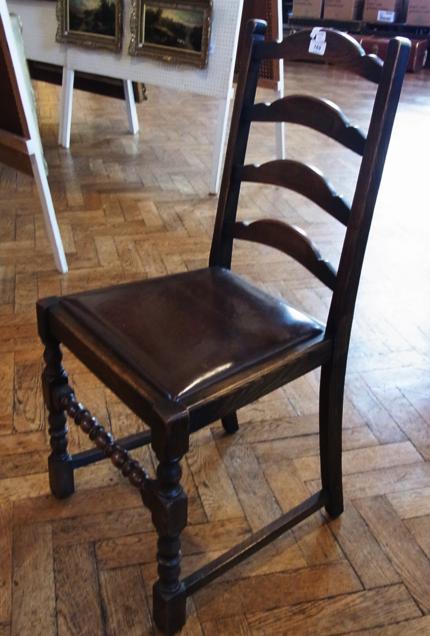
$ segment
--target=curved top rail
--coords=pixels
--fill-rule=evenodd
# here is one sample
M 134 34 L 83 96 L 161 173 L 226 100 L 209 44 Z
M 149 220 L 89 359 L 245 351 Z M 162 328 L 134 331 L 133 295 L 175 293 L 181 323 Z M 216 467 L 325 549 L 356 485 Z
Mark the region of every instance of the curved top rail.
M 352 71 L 371 81 L 378 83 L 380 79 L 383 65 L 380 59 L 373 55 L 367 55 L 359 43 L 352 37 L 347 34 L 321 27 L 318 32 L 324 34 L 324 40 L 319 48 L 314 46 L 315 40 L 312 36 L 313 30 L 303 30 L 290 35 L 281 42 L 261 42 L 255 45 L 255 55 L 257 59 L 264 59 L 268 58 L 283 59 L 290 61 L 317 61 L 349 67 Z

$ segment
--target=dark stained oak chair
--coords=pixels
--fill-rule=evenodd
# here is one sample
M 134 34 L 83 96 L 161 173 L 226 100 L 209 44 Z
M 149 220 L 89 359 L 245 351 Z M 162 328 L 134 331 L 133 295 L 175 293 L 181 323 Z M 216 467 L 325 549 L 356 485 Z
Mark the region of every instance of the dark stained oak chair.
M 315 47 L 310 31 L 297 32 L 280 43 L 264 41 L 265 23 L 256 21 L 248 23 L 247 46 L 237 90 L 209 264 L 206 269 L 38 301 L 39 334 L 45 346 L 44 397 L 49 413 L 51 448 L 49 471 L 52 493 L 60 499 L 74 493 L 74 469 L 108 457 L 141 493 L 158 533 L 158 580 L 154 586 L 154 621 L 162 631 L 171 635 L 184 626 L 186 597 L 323 506 L 333 518 L 343 511 L 341 464 L 341 436 L 344 380 L 354 307 L 364 253 L 409 52 L 408 40 L 392 39 L 385 64 L 369 55 L 348 35 L 322 29 L 317 53 L 309 52 Z M 320 448 L 322 488 L 305 501 L 222 556 L 187 577 L 180 580 L 180 536 L 187 523 L 187 497 L 182 488 L 180 461 L 188 449 L 190 434 L 220 418 L 227 433 L 234 433 L 238 427 L 236 412 L 244 405 L 321 366 L 320 403 Z M 270 104 L 254 104 L 260 63 L 271 58 L 323 61 L 340 65 L 357 76 L 378 84 L 367 137 L 332 103 L 316 97 L 292 95 Z M 326 134 L 362 157 L 352 206 L 340 197 L 316 169 L 292 160 L 271 161 L 260 166 L 243 165 L 251 122 L 294 122 Z M 263 292 L 230 270 L 234 239 L 263 243 L 294 258 L 334 292 L 326 325 Z M 347 227 L 338 272 L 323 258 L 306 234 L 285 223 L 266 219 L 250 223 L 236 222 L 239 193 L 243 180 L 282 186 L 304 195 Z M 76 398 L 62 366 L 61 342 L 70 350 L 129 407 L 149 425 L 150 433 L 139 433 L 116 441 Z M 71 456 L 67 451 L 67 413 L 98 448 Z M 141 465 L 131 457 L 129 450 L 150 442 L 159 462 L 156 478 L 150 479 Z

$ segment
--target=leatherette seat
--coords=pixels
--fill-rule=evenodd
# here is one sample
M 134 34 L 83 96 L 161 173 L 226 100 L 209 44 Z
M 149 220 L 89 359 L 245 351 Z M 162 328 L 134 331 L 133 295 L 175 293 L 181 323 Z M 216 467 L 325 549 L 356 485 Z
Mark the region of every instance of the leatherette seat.
M 324 326 L 282 301 L 268 295 L 227 269 L 215 267 L 66 296 L 60 299 L 57 314 L 60 323 L 62 310 L 75 318 L 85 330 L 113 355 L 133 369 L 139 376 L 166 397 L 173 400 L 186 400 L 199 390 L 235 376 L 239 372 L 273 359 L 299 344 L 305 343 L 323 335 Z

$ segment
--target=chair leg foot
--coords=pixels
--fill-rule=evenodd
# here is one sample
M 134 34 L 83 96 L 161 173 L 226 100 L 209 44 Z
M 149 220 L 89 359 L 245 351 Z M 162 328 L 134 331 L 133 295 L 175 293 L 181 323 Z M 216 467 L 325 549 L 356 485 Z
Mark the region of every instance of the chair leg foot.
M 154 620 L 158 628 L 165 634 L 171 635 L 179 631 L 185 623 L 186 617 L 186 600 L 185 589 L 180 579 L 181 565 L 181 544 L 180 537 L 182 530 L 187 526 L 187 497 L 181 486 L 180 481 L 182 471 L 180 465 L 181 454 L 175 457 L 168 457 L 168 440 L 160 443 L 160 439 L 154 438 L 152 442 L 153 448 L 159 460 L 159 464 L 157 468 L 157 479 L 147 486 L 143 492 L 143 502 L 151 510 L 153 522 L 158 534 L 157 551 L 158 573 L 159 577 L 153 588 L 153 610 Z M 184 448 L 188 445 L 188 436 L 185 441 Z
M 67 498 L 73 494 L 75 490 L 74 479 L 74 472 L 69 460 L 59 460 L 51 455 L 48 459 L 49 480 L 51 492 L 56 498 L 61 499 Z
M 321 374 L 320 401 L 320 449 L 322 486 L 327 496 L 326 510 L 331 518 L 337 518 L 343 511 L 342 464 L 342 422 L 343 400 L 346 359 L 336 364 L 329 364 L 322 367 Z
M 51 452 L 48 461 L 49 480 L 51 492 L 56 498 L 62 499 L 67 497 L 74 493 L 74 477 L 70 454 L 68 452 L 68 436 L 67 417 L 63 408 L 58 402 L 58 390 L 68 386 L 68 377 L 62 366 L 62 355 L 59 342 L 46 339 L 44 351 L 45 366 L 42 376 L 42 380 L 44 399 L 48 412 L 48 431 L 50 440 Z
M 232 434 L 236 433 L 239 429 L 238 419 L 237 416 L 236 412 L 234 412 L 222 418 L 222 424 L 224 429 L 227 434 Z
M 337 518 L 342 514 L 344 510 L 342 490 L 338 492 L 330 495 L 329 500 L 325 507 L 326 510 L 329 516 L 333 519 Z
M 186 597 L 184 589 L 181 584 L 176 593 L 172 594 L 167 594 L 161 590 L 159 582 L 155 582 L 153 589 L 153 615 L 156 626 L 160 629 L 162 633 L 170 636 L 180 631 L 185 624 L 186 620 Z

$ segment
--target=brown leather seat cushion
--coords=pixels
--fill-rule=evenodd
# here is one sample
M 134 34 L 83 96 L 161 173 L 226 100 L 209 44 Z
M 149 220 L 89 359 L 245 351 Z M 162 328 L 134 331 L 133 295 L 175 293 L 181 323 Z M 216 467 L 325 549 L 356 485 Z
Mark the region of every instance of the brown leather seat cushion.
M 279 300 L 269 296 L 228 270 L 216 267 L 161 278 L 141 281 L 98 290 L 70 295 L 60 299 L 60 306 L 71 314 L 94 336 L 156 389 L 172 399 L 184 397 L 206 386 L 262 361 L 323 333 L 323 326 Z

